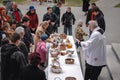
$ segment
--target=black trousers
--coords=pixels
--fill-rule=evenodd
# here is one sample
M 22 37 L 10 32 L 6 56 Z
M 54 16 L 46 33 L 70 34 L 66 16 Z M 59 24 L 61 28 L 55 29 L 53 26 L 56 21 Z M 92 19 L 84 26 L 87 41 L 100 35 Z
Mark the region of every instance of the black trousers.
M 95 67 L 97 66 L 92 66 L 86 63 L 86 65 L 85 76 L 84 80 L 98 80 L 98 77 L 100 74 L 103 66 L 99 66 Z

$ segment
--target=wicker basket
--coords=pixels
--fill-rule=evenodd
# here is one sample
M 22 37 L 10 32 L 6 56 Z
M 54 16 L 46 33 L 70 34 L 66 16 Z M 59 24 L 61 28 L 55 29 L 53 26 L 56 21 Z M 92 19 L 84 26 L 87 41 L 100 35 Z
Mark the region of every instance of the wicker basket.
M 65 80 L 78 80 L 74 77 L 66 77 Z
M 67 37 L 67 35 L 65 34 L 60 34 L 60 38 L 62 39 L 66 39 Z
M 66 50 L 66 46 L 63 42 L 60 46 L 60 50 Z
M 68 64 L 74 64 L 74 59 L 70 58 L 66 58 L 68 59 L 65 59 L 65 63 Z
M 51 71 L 54 73 L 61 73 L 62 72 L 62 68 L 60 67 L 60 63 L 57 61 L 52 63 L 54 64 L 51 66 Z M 55 65 L 56 62 L 58 65 Z

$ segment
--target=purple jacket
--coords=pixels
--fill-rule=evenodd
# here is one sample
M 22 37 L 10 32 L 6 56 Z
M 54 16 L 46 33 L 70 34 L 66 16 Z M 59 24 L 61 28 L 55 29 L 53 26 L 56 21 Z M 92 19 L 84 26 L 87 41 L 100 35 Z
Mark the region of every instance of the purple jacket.
M 40 55 L 41 59 L 41 63 L 47 62 L 46 61 L 46 53 L 47 55 L 46 43 L 44 42 L 39 42 L 37 43 L 36 52 L 38 52 Z

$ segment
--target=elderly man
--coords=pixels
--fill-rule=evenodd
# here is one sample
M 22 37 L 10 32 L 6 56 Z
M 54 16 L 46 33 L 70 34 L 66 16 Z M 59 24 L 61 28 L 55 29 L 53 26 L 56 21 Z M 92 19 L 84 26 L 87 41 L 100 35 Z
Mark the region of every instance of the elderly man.
M 84 58 L 85 56 L 86 63 L 85 78 L 85 80 L 98 80 L 98 76 L 100 75 L 102 69 L 106 64 L 106 57 L 105 52 L 106 54 L 105 38 L 103 34 L 104 32 L 103 30 L 99 28 L 97 22 L 92 20 L 88 22 L 88 26 L 92 32 L 91 36 L 90 36 L 89 40 L 85 41 L 82 41 L 80 42 L 85 55 Z
M 8 11 L 7 15 L 11 17 L 9 18 L 16 20 L 17 24 L 17 26 L 19 26 L 21 22 L 22 14 L 21 10 L 17 8 L 19 7 L 18 6 L 16 2 L 12 2 L 12 8 L 9 10 Z
M 15 30 L 15 32 L 19 34 L 21 38 L 21 41 L 19 45 L 18 46 L 23 54 L 24 54 L 26 62 L 28 62 L 28 54 L 29 52 L 26 45 L 22 40 L 25 34 L 24 28 L 19 26 L 19 28 L 18 26 Z

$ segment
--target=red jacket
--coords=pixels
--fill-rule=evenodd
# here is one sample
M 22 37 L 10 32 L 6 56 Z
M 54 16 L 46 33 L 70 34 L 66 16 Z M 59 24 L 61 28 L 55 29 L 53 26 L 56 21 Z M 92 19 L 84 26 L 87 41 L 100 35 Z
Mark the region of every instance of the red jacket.
M 29 16 L 30 20 L 30 26 L 29 24 L 30 29 L 35 28 L 37 29 L 38 23 L 38 17 L 36 13 L 34 14 L 29 14 L 31 13 L 27 14 Z

